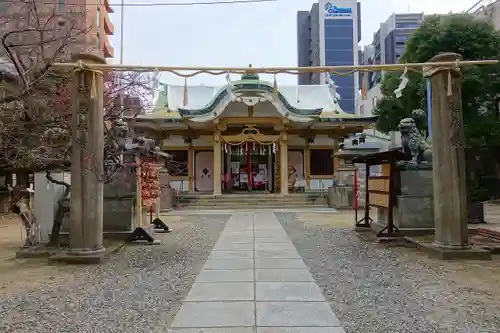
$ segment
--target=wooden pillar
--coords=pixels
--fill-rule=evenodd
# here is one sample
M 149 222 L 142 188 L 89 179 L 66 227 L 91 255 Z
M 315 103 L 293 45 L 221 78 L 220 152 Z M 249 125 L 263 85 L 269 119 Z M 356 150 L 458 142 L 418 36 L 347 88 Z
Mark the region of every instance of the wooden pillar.
M 193 182 L 194 164 L 194 154 L 192 144 L 192 142 L 189 142 L 188 145 L 188 191 L 190 192 L 194 192 Z
M 435 228 L 434 245 L 439 248 L 455 250 L 462 250 L 470 248 L 468 241 L 468 219 L 467 206 L 465 153 L 464 149 L 465 141 L 463 125 L 460 74 L 459 68 L 449 67 L 430 67 L 425 74 L 431 79 L 432 105 L 432 125 L 433 183 L 434 217 Z M 460 55 L 452 53 L 444 53 L 434 57 L 428 62 L 451 62 L 462 59 Z
M 214 166 L 213 170 L 214 190 L 214 195 L 222 195 L 221 186 L 222 161 L 222 147 L 220 135 L 220 132 L 217 131 L 214 135 Z
M 74 79 L 75 86 L 72 121 L 72 141 L 71 194 L 70 226 L 68 259 L 74 257 L 81 261 L 87 260 L 93 262 L 100 259 L 105 251 L 103 244 L 103 160 L 104 156 L 103 91 L 103 76 L 101 72 L 84 68 L 76 71 Z M 82 61 L 87 64 L 98 63 L 105 63 L 104 59 L 95 55 L 81 54 L 73 57 L 74 62 Z
M 286 132 L 282 132 L 280 142 L 280 180 L 281 182 L 280 187 L 282 195 L 288 195 L 288 146 L 287 142 L 288 138 Z

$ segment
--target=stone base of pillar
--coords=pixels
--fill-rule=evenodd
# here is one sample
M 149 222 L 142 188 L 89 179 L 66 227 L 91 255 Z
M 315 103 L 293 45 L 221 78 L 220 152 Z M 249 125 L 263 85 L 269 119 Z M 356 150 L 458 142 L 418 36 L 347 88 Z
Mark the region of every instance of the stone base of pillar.
M 73 249 L 65 253 L 62 253 L 49 257 L 49 262 L 54 263 L 79 264 L 97 264 L 102 262 L 106 258 L 108 253 L 104 247 L 96 250 L 92 249 Z
M 427 253 L 429 257 L 444 260 L 490 260 L 492 259 L 490 251 L 480 248 L 474 247 L 470 247 L 462 249 L 457 249 L 441 247 L 436 245 L 432 243 L 425 243 L 417 242 L 416 244 L 417 248 Z

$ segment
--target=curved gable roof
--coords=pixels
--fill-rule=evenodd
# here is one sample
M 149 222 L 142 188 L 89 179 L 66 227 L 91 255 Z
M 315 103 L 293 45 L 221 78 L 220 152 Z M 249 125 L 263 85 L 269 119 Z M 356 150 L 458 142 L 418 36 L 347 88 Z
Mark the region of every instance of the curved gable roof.
M 187 86 L 188 101 L 187 105 L 184 105 L 184 92 L 186 87 L 182 86 L 168 86 L 168 102 L 169 108 L 178 110 L 181 115 L 185 117 L 194 117 L 208 114 L 216 109 L 218 105 L 224 102 L 226 98 L 230 98 L 230 92 L 237 94 L 248 92 L 249 94 L 256 93 L 269 96 L 274 94 L 274 88 L 272 84 L 268 82 L 259 80 L 241 80 L 233 83 L 232 86 L 227 85 L 222 87 L 196 86 Z M 324 110 L 333 111 L 342 111 L 338 105 L 338 102 L 333 100 L 327 86 L 314 86 L 280 86 L 278 89 L 278 101 L 283 107 L 287 111 L 296 116 L 309 117 L 319 116 Z

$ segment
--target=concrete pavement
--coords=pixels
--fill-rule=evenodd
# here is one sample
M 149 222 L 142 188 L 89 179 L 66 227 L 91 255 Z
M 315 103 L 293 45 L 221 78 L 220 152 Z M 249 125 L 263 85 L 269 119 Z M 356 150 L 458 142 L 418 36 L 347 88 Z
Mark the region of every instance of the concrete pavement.
M 344 333 L 338 320 L 293 244 L 272 212 L 236 213 L 230 219 L 172 323 L 170 333 L 192 333 L 196 332 L 219 333 Z

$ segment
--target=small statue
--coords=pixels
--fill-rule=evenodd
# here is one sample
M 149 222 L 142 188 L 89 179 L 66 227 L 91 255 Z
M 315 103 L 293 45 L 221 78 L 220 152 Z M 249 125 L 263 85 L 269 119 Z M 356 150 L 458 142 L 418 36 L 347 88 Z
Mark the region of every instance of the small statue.
M 422 162 L 432 162 L 432 157 L 431 146 L 424 138 L 421 132 L 417 128 L 415 120 L 412 118 L 405 118 L 400 121 L 398 128 L 398 132 L 400 130 L 403 150 L 407 155 L 411 156 L 410 164 L 418 164 Z

